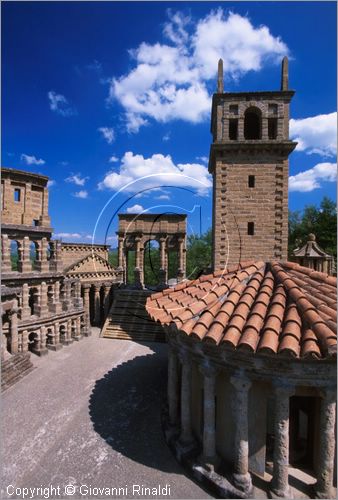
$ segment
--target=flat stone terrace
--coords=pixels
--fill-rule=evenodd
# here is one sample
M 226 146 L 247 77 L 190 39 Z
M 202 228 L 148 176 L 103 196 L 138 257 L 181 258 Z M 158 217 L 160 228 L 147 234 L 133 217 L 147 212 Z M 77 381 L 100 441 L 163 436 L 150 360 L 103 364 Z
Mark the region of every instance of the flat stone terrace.
M 6 391 L 2 397 L 2 498 L 20 498 L 15 495 L 9 496 L 6 491 L 7 486 L 34 488 L 51 486 L 60 487 L 60 496 L 54 493 L 53 498 L 65 498 L 64 485 L 71 484 L 77 488 L 76 493 L 68 498 L 139 498 L 138 494 L 132 494 L 133 485 L 152 487 L 170 485 L 170 498 L 211 498 L 208 494 L 186 476 L 165 443 L 161 426 L 161 408 L 166 393 L 167 345 L 151 343 L 143 344 L 119 340 L 99 339 L 99 329 L 93 329 L 93 335 L 57 352 L 50 352 L 47 357 L 41 358 L 31 355 L 37 368 L 21 381 Z M 114 488 L 128 488 L 120 490 L 121 494 L 108 496 L 97 492 L 96 488 Z M 83 496 L 79 492 L 80 485 L 85 485 L 88 489 L 82 489 Z M 150 498 L 164 497 L 161 493 Z M 140 495 L 149 498 L 150 494 Z

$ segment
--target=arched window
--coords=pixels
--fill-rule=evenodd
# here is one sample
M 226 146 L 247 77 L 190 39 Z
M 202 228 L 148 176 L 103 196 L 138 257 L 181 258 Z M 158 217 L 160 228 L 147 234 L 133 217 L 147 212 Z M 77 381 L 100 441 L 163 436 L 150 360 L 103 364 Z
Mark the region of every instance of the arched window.
M 261 111 L 257 108 L 251 107 L 246 110 L 244 118 L 244 138 L 247 140 L 254 140 L 261 139 L 261 127 L 262 129 Z
M 12 240 L 10 244 L 10 252 L 11 266 L 11 270 L 13 271 L 17 271 L 18 269 L 18 264 L 20 257 L 20 247 L 19 243 L 15 240 Z

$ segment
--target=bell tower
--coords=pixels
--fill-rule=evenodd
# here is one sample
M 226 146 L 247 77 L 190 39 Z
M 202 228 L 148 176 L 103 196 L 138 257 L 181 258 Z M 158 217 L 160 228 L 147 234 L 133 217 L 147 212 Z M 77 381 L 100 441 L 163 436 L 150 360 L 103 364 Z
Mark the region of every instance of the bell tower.
M 287 260 L 288 226 L 288 157 L 298 143 L 289 140 L 289 107 L 294 91 L 288 89 L 288 59 L 284 57 L 282 64 L 281 91 L 267 91 L 227 93 L 223 89 L 223 61 L 219 60 L 217 92 L 213 95 L 211 121 L 211 131 L 213 139 L 210 150 L 209 171 L 213 176 L 213 266 L 215 270 L 247 260 Z

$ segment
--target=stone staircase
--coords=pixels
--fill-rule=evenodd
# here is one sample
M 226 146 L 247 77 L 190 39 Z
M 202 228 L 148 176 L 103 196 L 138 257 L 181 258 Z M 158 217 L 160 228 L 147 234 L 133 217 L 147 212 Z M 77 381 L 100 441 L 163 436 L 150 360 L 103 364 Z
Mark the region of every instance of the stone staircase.
M 30 353 L 20 353 L 12 356 L 1 363 L 1 390 L 4 391 L 33 370 L 34 367 L 30 359 Z
M 145 290 L 135 290 L 121 289 L 116 291 L 114 299 L 107 317 L 101 331 L 101 337 L 107 338 L 151 342 L 166 342 L 164 328 L 152 320 L 145 309 L 145 304 L 147 299 L 153 292 Z

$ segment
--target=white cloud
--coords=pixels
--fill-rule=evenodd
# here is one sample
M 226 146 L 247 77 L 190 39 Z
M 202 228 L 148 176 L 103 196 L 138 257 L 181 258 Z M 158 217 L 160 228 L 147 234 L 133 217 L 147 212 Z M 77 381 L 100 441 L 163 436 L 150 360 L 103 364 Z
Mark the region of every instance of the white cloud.
M 60 115 L 65 117 L 69 117 L 77 114 L 76 110 L 70 106 L 68 101 L 65 96 L 64 96 L 53 91 L 49 91 L 48 94 L 50 109 Z
M 82 238 L 81 234 L 77 233 L 72 233 L 62 232 L 60 233 L 56 233 L 53 235 L 55 238 L 76 239 Z
M 196 160 L 202 161 L 202 162 L 207 164 L 209 160 L 208 157 L 204 156 L 199 156 L 195 158 L 198 159 Z
M 169 22 L 164 25 L 163 34 L 168 39 L 170 44 L 161 43 L 149 44 L 143 42 L 129 53 L 135 62 L 134 68 L 127 74 L 112 79 L 110 84 L 109 101 L 116 99 L 124 108 L 127 128 L 128 132 L 137 132 L 141 126 L 148 124 L 148 118 L 164 123 L 178 118 L 193 123 L 201 122 L 210 115 L 211 93 L 207 86 L 213 81 L 213 91 L 215 86 L 218 58 L 224 58 L 225 79 L 236 79 L 247 72 L 260 70 L 267 61 L 272 64 L 280 63 L 281 57 L 288 53 L 288 48 L 282 40 L 273 36 L 266 26 L 255 27 L 248 18 L 231 12 L 225 15 L 222 9 L 217 9 L 195 24 L 179 12 L 175 13 L 168 11 Z
M 74 193 L 74 197 L 82 199 L 84 199 L 88 198 L 88 192 L 85 190 L 81 190 L 78 192 Z
M 89 178 L 88 176 L 84 177 L 82 177 L 80 173 L 76 173 L 78 174 L 72 174 L 64 180 L 66 181 L 64 182 L 71 183 L 72 183 L 78 186 L 84 186 L 84 185 Z
M 170 196 L 166 194 L 162 194 L 164 195 L 161 195 L 155 198 L 158 200 L 170 200 Z
M 70 163 L 67 161 L 61 161 L 60 160 L 59 165 L 64 166 L 66 166 Z
M 113 157 L 112 155 L 109 159 L 109 162 L 114 163 L 119 161 L 119 158 L 113 155 Z
M 124 187 L 127 192 L 136 193 L 143 189 L 160 187 L 168 185 L 198 189 L 199 194 L 207 194 L 208 189 L 212 187 L 211 177 L 205 166 L 197 163 L 174 164 L 170 155 L 155 154 L 148 158 L 144 158 L 142 155 L 131 152 L 126 152 L 122 158 L 119 172 L 108 172 L 98 187 L 102 190 L 106 188 L 117 191 Z
M 103 138 L 107 141 L 108 144 L 112 144 L 115 139 L 115 134 L 113 128 L 105 127 L 101 127 L 97 130 L 102 133 Z
M 331 157 L 336 155 L 337 149 L 337 112 L 319 115 L 302 119 L 290 119 L 290 134 L 291 138 L 298 142 L 296 150 L 300 151 L 304 151 L 308 154 L 316 153 L 325 157 Z
M 136 204 L 131 207 L 128 207 L 126 211 L 128 213 L 140 213 L 144 211 L 145 210 L 143 206 L 138 204 Z
M 162 139 L 162 140 L 166 142 L 170 140 L 170 132 L 169 132 L 163 136 Z
M 51 179 L 49 181 L 48 179 L 47 186 L 49 188 L 50 188 L 56 184 L 56 181 Z
M 21 160 L 25 162 L 28 165 L 43 165 L 45 164 L 45 160 L 36 158 L 34 155 L 21 154 Z
M 332 182 L 336 181 L 337 175 L 337 163 L 319 163 L 314 167 L 308 170 L 299 173 L 294 176 L 289 176 L 289 191 L 308 192 L 321 187 L 321 182 Z

